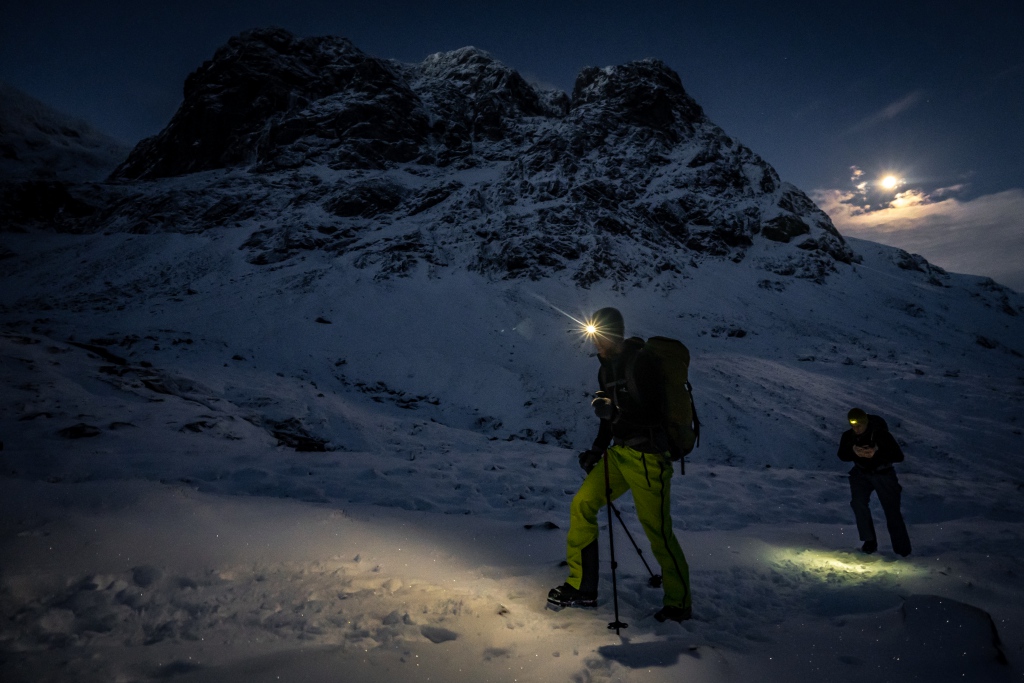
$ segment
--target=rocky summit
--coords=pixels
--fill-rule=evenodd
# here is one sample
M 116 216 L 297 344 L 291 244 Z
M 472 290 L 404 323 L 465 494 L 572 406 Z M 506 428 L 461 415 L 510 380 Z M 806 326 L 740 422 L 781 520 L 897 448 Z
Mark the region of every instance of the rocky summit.
M 624 286 L 687 276 L 706 259 L 751 260 L 771 274 L 823 281 L 837 265 L 858 259 L 826 215 L 800 190 L 782 180 L 770 165 L 709 120 L 672 70 L 656 59 L 581 71 L 571 95 L 535 86 L 483 51 L 470 47 L 433 55 L 414 65 L 369 56 L 341 37 L 298 38 L 282 29 L 250 31 L 232 39 L 186 79 L 181 107 L 163 131 L 139 143 L 104 184 L 55 186 L 43 217 L 23 208 L 4 230 L 27 230 L 44 224 L 68 232 L 194 233 L 225 227 L 248 231 L 242 246 L 253 264 L 277 263 L 311 250 L 326 252 L 379 279 L 399 277 L 421 267 L 433 274 L 459 268 L 502 279 L 566 276 L 584 288 L 603 278 Z M 6 188 L 4 204 L 20 206 L 18 185 Z M 75 210 L 53 210 L 60 202 Z

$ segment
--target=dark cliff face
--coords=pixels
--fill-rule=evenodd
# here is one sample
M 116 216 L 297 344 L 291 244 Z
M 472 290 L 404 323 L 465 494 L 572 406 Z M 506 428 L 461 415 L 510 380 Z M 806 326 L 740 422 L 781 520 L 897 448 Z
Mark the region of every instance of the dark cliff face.
M 367 166 L 411 160 L 427 132 L 427 120 L 419 102 L 392 64 L 366 55 L 342 38 L 297 39 L 284 30 L 259 30 L 232 39 L 185 81 L 183 104 L 163 132 L 140 143 L 112 177 L 120 179 L 150 179 L 252 164 L 270 169 L 296 167 L 308 162 L 336 162 Z M 324 158 L 315 151 L 335 149 L 345 140 L 351 149 L 338 150 L 337 159 Z M 317 149 L 309 156 L 301 153 L 311 145 L 299 143 L 306 137 L 314 137 Z
M 514 122 L 522 118 L 564 116 L 568 98 L 549 102 L 520 76 L 481 51 L 470 48 L 430 56 L 420 65 L 409 67 L 368 56 L 341 38 L 298 39 L 283 30 L 260 30 L 234 38 L 186 80 L 183 105 L 163 132 L 142 142 L 113 174 L 114 179 L 151 179 L 248 165 L 265 172 L 321 163 L 335 169 L 377 169 L 411 161 L 442 166 L 480 151 L 488 158 L 501 157 L 492 149 L 476 150 L 476 142 L 502 143 L 505 150 L 523 141 Z
M 447 53 L 439 53 L 432 55 L 410 71 L 414 88 L 430 106 L 431 112 L 440 122 L 439 128 L 467 143 L 484 141 L 501 142 L 516 134 L 516 123 L 526 118 L 537 117 L 557 118 L 565 115 L 569 101 L 564 95 L 553 102 L 547 100 L 542 93 L 526 82 L 521 75 L 498 62 L 485 52 L 469 47 Z
M 840 263 L 856 259 L 827 217 L 800 190 L 782 181 L 771 166 L 710 121 L 670 68 L 655 59 L 581 72 L 571 95 L 536 87 L 486 53 L 472 47 L 431 55 L 419 64 L 401 64 L 368 56 L 343 38 L 297 38 L 281 29 L 252 31 L 232 39 L 186 80 L 183 104 L 163 132 L 140 143 L 103 189 L 92 193 L 90 211 L 60 227 L 71 231 L 195 232 L 227 226 L 251 231 L 243 246 L 253 263 L 275 263 L 309 250 L 323 251 L 379 278 L 400 277 L 422 266 L 435 273 L 465 268 L 498 278 L 544 278 L 561 272 L 585 287 L 602 279 L 625 284 L 648 282 L 667 273 L 683 274 L 707 258 L 741 261 L 752 254 L 771 273 L 822 280 Z
M 586 69 L 577 77 L 572 96 L 572 112 L 581 119 L 593 118 L 602 121 L 602 114 L 609 110 L 618 114 L 619 122 L 635 126 L 646 127 L 661 133 L 671 142 L 679 142 L 683 133 L 693 133 L 693 125 L 706 121 L 703 110 L 685 91 L 678 75 L 658 60 L 642 60 L 620 66 L 603 69 L 592 67 Z M 587 117 L 591 110 L 597 113 L 597 117 Z
M 488 222 L 501 222 L 499 230 L 488 232 L 481 271 L 491 268 L 535 278 L 552 269 L 571 269 L 578 283 L 589 285 L 619 270 L 620 255 L 626 251 L 645 261 L 645 273 L 678 272 L 696 256 L 741 259 L 757 240 L 792 244 L 796 251 L 767 266 L 772 272 L 821 280 L 838 262 L 848 262 L 854 257 L 826 215 L 796 188 L 782 182 L 772 167 L 708 120 L 700 106 L 686 93 L 677 74 L 657 60 L 645 60 L 615 67 L 586 69 L 578 76 L 567 116 L 543 129 L 508 167 L 490 192 L 497 202 L 513 206 L 533 205 L 539 208 L 526 214 L 512 210 Z

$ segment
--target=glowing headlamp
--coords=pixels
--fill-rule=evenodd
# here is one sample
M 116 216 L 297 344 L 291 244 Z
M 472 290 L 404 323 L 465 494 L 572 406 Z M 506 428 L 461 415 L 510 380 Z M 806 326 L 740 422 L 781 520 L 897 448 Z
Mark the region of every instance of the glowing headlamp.
M 586 335 L 590 337 L 594 337 L 598 332 L 598 328 L 592 323 L 587 322 L 583 327 L 583 330 Z

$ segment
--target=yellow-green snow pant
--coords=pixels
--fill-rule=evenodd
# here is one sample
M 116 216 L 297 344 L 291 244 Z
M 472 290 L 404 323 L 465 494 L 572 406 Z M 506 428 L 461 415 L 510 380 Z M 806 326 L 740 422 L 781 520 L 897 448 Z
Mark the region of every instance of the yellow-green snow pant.
M 644 453 L 625 446 L 613 446 L 608 449 L 608 477 L 613 501 L 631 489 L 638 517 L 650 543 L 653 554 L 661 566 L 664 592 L 663 604 L 685 608 L 691 606 L 688 564 L 671 527 L 670 506 L 670 482 L 673 472 L 671 464 L 656 454 Z M 583 550 L 598 540 L 597 514 L 606 503 L 605 474 L 604 462 L 599 461 L 586 478 L 572 501 L 567 546 L 567 561 L 570 573 L 566 583 L 579 590 L 583 577 Z

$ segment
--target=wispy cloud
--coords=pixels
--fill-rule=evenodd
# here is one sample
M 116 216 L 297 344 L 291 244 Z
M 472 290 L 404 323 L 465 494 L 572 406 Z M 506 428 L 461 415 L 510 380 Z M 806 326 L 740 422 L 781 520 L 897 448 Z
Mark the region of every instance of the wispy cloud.
M 1024 74 L 1024 62 L 1019 62 L 1004 69 L 993 76 L 993 80 L 999 81 L 1016 77 L 1020 75 Z
M 880 110 L 863 119 L 844 131 L 843 136 L 863 131 L 884 122 L 894 119 L 910 109 L 924 98 L 924 92 L 919 89 L 908 94 L 902 98 L 889 104 Z
M 1003 284 L 1024 292 L 1024 189 L 1013 189 L 964 201 L 950 195 L 952 188 L 943 188 L 944 192 L 926 193 L 918 189 L 898 194 L 889 206 L 876 210 L 866 210 L 851 202 L 857 192 L 838 190 L 816 190 L 811 195 L 843 234 L 875 241 L 920 254 L 930 261 L 950 271 L 988 276 Z

